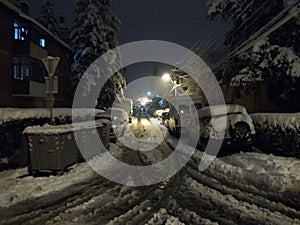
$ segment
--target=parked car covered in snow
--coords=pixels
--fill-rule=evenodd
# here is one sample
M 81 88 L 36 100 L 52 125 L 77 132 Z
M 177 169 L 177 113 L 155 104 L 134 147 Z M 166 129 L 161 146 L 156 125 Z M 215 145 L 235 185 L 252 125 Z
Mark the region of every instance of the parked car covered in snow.
M 128 118 L 128 122 L 132 123 L 131 122 L 133 114 L 133 100 L 128 98 L 123 98 L 122 97 L 121 102 L 115 103 L 113 106 L 114 109 L 120 109 L 124 110 L 127 114 Z
M 223 146 L 239 146 L 242 151 L 250 150 L 252 144 L 252 140 L 255 134 L 254 126 L 251 118 L 244 106 L 233 104 L 235 105 L 220 105 L 205 107 L 199 110 L 198 111 L 199 118 L 201 130 L 200 133 L 200 144 L 205 146 L 209 138 L 217 140 L 223 140 Z M 224 133 L 224 137 L 222 137 L 221 133 Z
M 129 117 L 127 113 L 126 114 L 125 110 L 118 108 L 108 108 L 107 110 L 106 108 L 105 114 L 110 115 L 113 120 L 113 126 L 115 125 L 124 124 L 129 122 Z
M 193 107 L 197 110 L 201 109 L 203 105 L 203 97 L 201 96 L 176 96 L 170 108 L 169 113 L 168 113 L 164 115 L 165 119 L 165 124 L 171 134 L 178 136 L 183 129 L 187 127 L 187 125 L 191 123 L 193 121 L 189 121 L 191 113 L 193 112 L 192 107 Z M 176 107 L 178 109 L 178 113 L 176 109 Z M 181 120 L 179 119 L 182 118 Z

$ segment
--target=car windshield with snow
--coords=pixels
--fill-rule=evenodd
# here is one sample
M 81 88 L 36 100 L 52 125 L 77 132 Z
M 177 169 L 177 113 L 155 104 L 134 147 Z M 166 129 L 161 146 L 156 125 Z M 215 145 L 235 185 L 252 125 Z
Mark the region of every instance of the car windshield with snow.
M 223 140 L 223 146 L 227 146 L 230 145 L 231 147 L 238 146 L 240 147 L 243 146 L 242 150 L 246 151 L 251 149 L 253 136 L 255 135 L 255 131 L 254 126 L 252 120 L 250 116 L 247 112 L 246 108 L 240 105 L 217 105 L 215 106 L 205 107 L 199 110 L 198 111 L 201 129 L 200 134 L 200 143 L 202 147 L 206 145 L 209 138 L 216 140 Z

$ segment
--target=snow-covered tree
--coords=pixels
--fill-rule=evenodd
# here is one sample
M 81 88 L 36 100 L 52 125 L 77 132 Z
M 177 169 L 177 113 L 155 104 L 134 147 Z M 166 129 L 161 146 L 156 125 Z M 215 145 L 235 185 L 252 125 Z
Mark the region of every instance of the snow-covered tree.
M 228 85 L 237 87 L 244 86 L 254 86 L 259 82 L 266 80 L 273 89 L 271 94 L 275 95 L 273 99 L 283 102 L 294 102 L 300 94 L 299 82 L 300 72 L 300 30 L 299 19 L 294 17 L 285 22 L 266 37 L 257 39 L 253 46 L 246 51 L 240 54 L 236 54 L 228 61 L 224 62 L 219 71 L 223 71 L 219 75 L 224 83 Z M 231 20 L 233 24 L 232 29 L 226 34 L 225 41 L 227 48 L 233 51 L 248 40 L 254 34 L 258 31 L 281 12 L 297 2 L 293 0 L 288 1 L 282 0 L 255 0 L 251 1 L 237 0 L 207 0 L 208 11 L 208 15 L 211 20 Z M 288 12 L 282 16 L 288 15 Z
M 113 48 L 117 45 L 116 37 L 115 33 L 120 23 L 113 15 L 110 9 L 110 0 L 77 0 L 75 9 L 76 17 L 73 27 L 71 30 L 70 37 L 75 50 L 74 59 L 72 67 L 72 75 L 71 79 L 73 88 L 74 91 L 80 79 L 94 61 L 103 54 Z M 98 103 L 97 105 L 102 108 L 111 106 L 115 98 L 115 95 L 122 97 L 123 92 L 122 90 L 126 84 L 124 77 L 119 72 L 107 81 L 99 95 Z M 118 68 L 120 63 L 119 61 L 120 57 L 118 52 L 111 52 L 105 59 L 107 64 Z M 88 85 L 82 90 L 84 95 L 93 90 L 91 88 L 97 84 L 94 75 L 90 75 L 86 84 Z M 92 68 L 92 74 L 96 74 L 101 77 L 105 76 L 103 68 Z
M 40 10 L 39 16 L 37 19 L 38 21 L 54 34 L 58 36 L 59 36 L 58 25 L 58 24 L 55 12 L 53 6 L 53 0 L 44 0 Z

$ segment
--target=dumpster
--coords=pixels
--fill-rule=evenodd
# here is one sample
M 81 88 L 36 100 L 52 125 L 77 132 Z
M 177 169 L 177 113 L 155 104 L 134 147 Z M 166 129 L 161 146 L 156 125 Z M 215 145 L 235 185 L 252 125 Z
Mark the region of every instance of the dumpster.
M 102 121 L 106 121 L 102 123 L 108 123 L 109 127 L 109 134 L 110 142 L 115 143 L 116 143 L 117 138 L 113 128 L 111 120 L 112 120 L 112 119 L 111 115 L 103 113 L 100 114 L 98 114 L 94 117 L 98 120 Z
M 103 149 L 99 149 L 100 146 L 96 146 L 95 148 L 91 148 L 90 144 L 93 143 L 97 143 L 100 137 L 100 139 L 103 144 L 106 148 L 109 148 L 109 133 L 110 125 L 111 125 L 110 121 L 104 120 L 96 120 L 94 124 L 92 121 L 77 123 L 76 122 L 76 127 L 80 128 L 73 132 L 77 132 L 76 138 L 77 136 L 79 139 L 79 143 L 80 151 L 78 147 L 78 160 L 81 161 L 85 158 L 82 156 L 82 152 L 87 160 L 88 159 L 94 156 L 104 152 L 107 150 Z
M 78 152 L 76 143 L 74 137 L 73 130 L 71 125 L 67 125 L 55 126 L 46 125 L 41 127 L 39 126 L 29 127 L 25 128 L 24 133 L 27 139 L 28 148 L 29 152 L 29 158 L 30 162 L 29 171 L 30 173 L 45 171 L 62 171 L 67 167 L 73 164 L 77 161 Z
M 83 161 L 81 160 L 88 159 L 89 159 L 94 156 L 98 154 L 99 154 L 99 152 L 97 148 L 91 148 L 92 143 L 95 143 L 99 138 L 98 130 L 103 126 L 101 123 L 96 124 L 96 127 L 89 121 L 87 122 L 76 123 L 76 125 L 80 128 L 74 132 L 78 133 L 76 135 L 79 147 L 78 150 L 78 160 Z

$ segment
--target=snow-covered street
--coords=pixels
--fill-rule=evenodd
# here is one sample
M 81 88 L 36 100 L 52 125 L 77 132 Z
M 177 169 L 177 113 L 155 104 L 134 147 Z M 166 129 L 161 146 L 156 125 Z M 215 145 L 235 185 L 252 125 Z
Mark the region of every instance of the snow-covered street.
M 300 225 L 300 0 L 175 0 L 153 1 L 76 0 L 72 1 L 38 0 L 0 0 L 0 75 L 0 225 L 247 225 Z
M 76 164 L 61 176 L 37 177 L 35 178 L 27 175 L 26 169 L 10 170 L 0 173 L 1 190 L 0 195 L 1 210 L 0 217 L 0 224 L 54 224 L 58 225 L 67 224 L 271 224 L 300 224 L 299 200 L 300 174 L 300 160 L 295 158 L 287 158 L 257 153 L 240 153 L 215 160 L 205 172 L 198 172 L 197 163 L 203 154 L 197 149 L 192 159 L 181 171 L 171 178 L 150 186 L 132 187 L 113 183 L 103 178 L 92 170 L 87 163 Z M 167 133 L 165 128 L 156 120 L 143 118 L 139 120 L 134 120 L 132 124 L 126 128 L 124 134 L 116 144 L 111 144 L 110 151 L 113 156 L 122 161 L 134 165 L 146 166 L 165 159 L 172 151 L 172 138 Z M 126 143 L 138 141 L 137 148 L 133 150 L 126 147 Z M 144 151 L 150 143 L 159 145 L 151 151 Z M 95 161 L 99 160 L 102 156 L 97 156 L 90 160 Z M 163 140 L 162 144 L 158 140 Z

